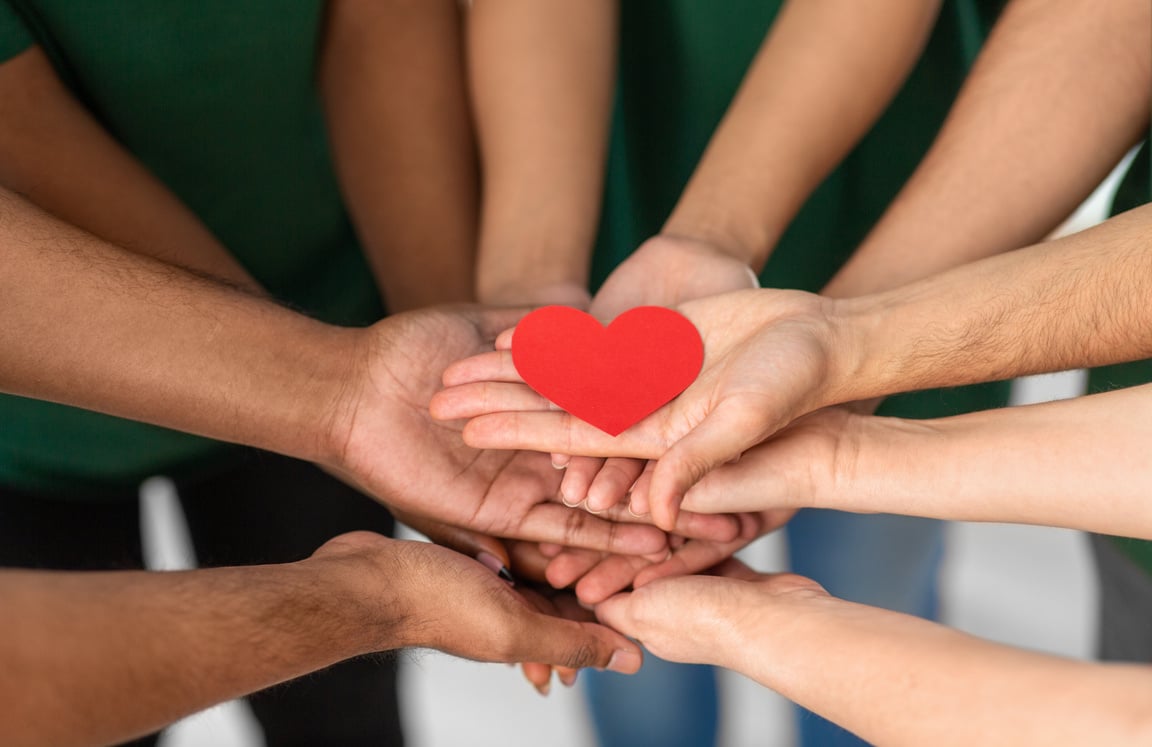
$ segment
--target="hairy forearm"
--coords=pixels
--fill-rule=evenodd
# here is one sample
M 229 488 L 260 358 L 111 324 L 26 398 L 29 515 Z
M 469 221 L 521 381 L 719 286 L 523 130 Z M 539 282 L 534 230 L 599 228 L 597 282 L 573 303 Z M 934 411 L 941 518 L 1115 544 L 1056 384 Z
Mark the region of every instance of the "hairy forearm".
M 1152 87 L 1152 47 L 1149 40 L 1152 10 L 1145 0 L 1117 0 L 1103 4 L 1090 0 L 1017 0 L 1009 5 L 982 53 L 933 147 L 899 196 L 850 261 L 824 290 L 826 294 L 842 297 L 870 293 L 897 286 L 956 265 L 1037 242 L 1071 214 L 1146 131 Z
M 762 47 L 737 96 L 663 231 L 667 233 L 707 240 L 734 253 L 757 269 L 762 266 L 777 238 L 816 186 L 868 130 L 903 82 L 925 44 L 940 3 L 891 1 L 867 3 L 839 0 L 796 0 L 788 3 Z
M 917 421 L 883 418 L 859 418 L 837 453 L 828 479 L 805 504 L 858 512 L 881 512 L 959 520 L 1039 524 L 1152 539 L 1152 477 L 1147 468 L 1152 441 L 1152 385 L 1093 396 L 1027 407 L 987 411 L 938 420 Z
M 257 283 L 189 209 L 176 196 L 106 132 L 61 83 L 44 53 L 35 47 L 0 66 L 0 185 L 20 194 L 60 218 L 132 251 L 256 290 Z
M 477 165 L 466 92 L 460 10 L 457 0 L 334 0 L 328 3 L 319 77 L 338 176 L 369 263 L 391 311 L 402 311 L 435 304 L 471 301 L 477 225 Z
M 302 675 L 351 656 L 388 647 L 388 631 L 365 624 L 362 604 L 320 567 L 335 562 L 312 560 L 289 565 L 214 569 L 175 573 L 122 572 L 84 573 L 0 571 L 0 700 L 0 742 L 28 747 L 109 744 L 153 731 L 193 711 Z
M 1152 698 L 1152 668 L 1145 666 L 1088 664 L 1013 649 L 977 639 L 910 616 L 807 593 L 771 601 L 758 616 L 740 611 L 741 653 L 733 658 L 736 669 L 798 703 L 855 732 L 872 743 L 887 745 L 1019 745 L 1146 744 L 1152 736 L 1152 721 L 1147 706 Z
M 1152 253 L 1148 247 L 1148 228 L 1152 223 L 1152 207 L 1146 206 L 1123 214 L 1096 227 L 1059 240 L 975 262 L 889 292 L 835 303 L 834 369 L 824 403 L 851 401 L 899 392 L 1012 378 L 1020 375 L 1107 364 L 1152 357 Z
M 615 0 L 587 0 L 577 3 L 560 0 L 476 0 L 469 15 L 471 85 L 483 162 L 483 205 L 477 285 L 480 301 L 517 302 L 532 299 L 524 295 L 536 288 L 560 285 L 585 286 L 600 206 L 615 63 L 617 7 Z
M 351 371 L 361 360 L 357 351 L 360 331 L 332 328 L 239 290 L 113 246 L 47 215 L 17 197 L 0 192 L 0 351 L 0 391 L 64 403 L 310 459 L 327 458 L 327 425 L 342 414 L 334 410 Z

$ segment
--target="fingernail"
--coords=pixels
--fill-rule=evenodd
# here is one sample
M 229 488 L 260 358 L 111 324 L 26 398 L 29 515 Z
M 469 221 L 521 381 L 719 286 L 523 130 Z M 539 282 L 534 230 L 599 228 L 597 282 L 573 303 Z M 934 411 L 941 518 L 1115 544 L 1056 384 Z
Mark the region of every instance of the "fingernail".
M 500 559 L 492 554 L 485 551 L 480 551 L 475 557 L 476 560 L 499 576 L 503 580 L 511 585 L 515 585 L 515 580 L 508 568 L 504 565 Z
M 555 470 L 564 470 L 568 466 L 567 463 L 559 464 L 552 460 L 551 465 Z
M 606 670 L 625 674 L 635 672 L 640 668 L 642 660 L 639 654 L 635 652 L 622 650 L 618 650 L 613 653 Z
M 566 673 L 558 673 L 558 677 L 565 686 L 570 688 L 574 686 L 576 683 L 578 675 L 578 670 L 574 670 Z
M 627 506 L 628 513 L 637 518 L 641 518 L 647 514 L 641 514 L 634 511 L 630 502 Z
M 570 508 L 575 508 L 580 505 L 580 501 L 570 502 L 569 498 L 561 492 L 560 499 L 562 504 Z
M 549 681 L 541 685 L 537 685 L 536 688 L 538 692 L 541 696 L 548 696 L 550 692 L 551 682 Z

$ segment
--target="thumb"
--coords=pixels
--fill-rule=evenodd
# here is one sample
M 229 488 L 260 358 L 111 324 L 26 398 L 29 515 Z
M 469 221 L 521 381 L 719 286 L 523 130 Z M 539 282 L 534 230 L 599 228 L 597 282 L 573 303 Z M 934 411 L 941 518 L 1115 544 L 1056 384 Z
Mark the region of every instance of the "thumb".
M 615 631 L 599 624 L 588 622 L 577 622 L 537 612 L 539 618 L 533 628 L 533 635 L 526 640 L 525 659 L 575 669 L 590 667 L 626 674 L 632 674 L 639 670 L 642 663 L 642 653 L 636 644 Z
M 735 399 L 726 399 L 721 402 L 703 421 L 670 447 L 666 453 L 657 460 L 648 490 L 649 510 L 656 526 L 671 532 L 675 526 L 681 503 L 687 491 L 714 469 L 740 456 L 743 452 L 768 436 L 750 415 L 750 408 Z

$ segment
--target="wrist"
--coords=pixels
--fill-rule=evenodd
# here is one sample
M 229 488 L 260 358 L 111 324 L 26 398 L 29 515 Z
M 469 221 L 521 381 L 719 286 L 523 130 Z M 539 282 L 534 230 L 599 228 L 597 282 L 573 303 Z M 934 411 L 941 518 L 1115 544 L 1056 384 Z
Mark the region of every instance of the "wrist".
M 300 457 L 339 472 L 344 468 L 350 442 L 353 438 L 357 409 L 369 378 L 371 356 L 378 354 L 379 337 L 373 328 L 329 328 L 315 339 L 311 347 L 314 366 L 309 377 L 313 385 L 310 392 L 303 398 L 305 410 L 301 431 L 307 451 Z M 389 324 L 388 319 L 377 324 Z
M 410 593 L 412 570 L 403 560 L 405 546 L 413 544 L 367 533 L 358 532 L 339 537 L 325 545 L 316 555 L 298 564 L 309 574 L 317 591 L 315 597 L 326 621 L 322 635 L 340 638 L 347 650 L 341 653 L 346 657 L 392 650 L 414 645 L 410 631 L 420 628 L 412 622 L 413 612 Z
M 892 393 L 887 388 L 887 372 L 881 356 L 877 355 L 883 333 L 876 307 L 869 297 L 846 299 L 826 299 L 824 315 L 825 319 L 828 368 L 824 385 L 819 395 L 819 406 L 823 407 L 865 400 Z
M 739 218 L 724 207 L 714 206 L 707 209 L 699 209 L 692 207 L 677 207 L 661 229 L 661 234 L 675 238 L 699 241 L 716 247 L 730 256 L 746 264 L 758 275 L 782 232 L 761 222 Z
M 478 282 L 477 297 L 481 304 L 497 306 L 527 306 L 560 305 L 583 309 L 587 309 L 591 301 L 591 295 L 587 289 L 586 282 L 581 280 L 548 278 L 519 278 L 487 282 L 483 287 Z
M 748 610 L 735 628 L 731 660 L 724 665 L 787 697 L 794 688 L 793 682 L 802 682 L 811 677 L 803 671 L 805 659 L 819 660 L 808 653 L 823 644 L 819 625 L 845 603 L 829 594 L 813 580 L 788 573 L 770 575 L 763 580 L 749 584 L 749 596 L 743 609 Z

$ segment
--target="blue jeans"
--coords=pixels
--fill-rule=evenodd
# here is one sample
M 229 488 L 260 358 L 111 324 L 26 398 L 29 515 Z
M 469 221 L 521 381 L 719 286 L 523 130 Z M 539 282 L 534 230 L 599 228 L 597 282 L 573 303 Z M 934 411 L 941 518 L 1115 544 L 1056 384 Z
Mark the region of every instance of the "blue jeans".
M 786 526 L 791 570 L 816 580 L 838 597 L 936 619 L 938 603 L 936 582 L 943 551 L 943 523 L 934 520 L 886 515 L 860 515 L 821 510 L 803 510 Z M 651 744 L 666 747 L 704 747 L 715 744 L 719 713 L 716 674 L 710 666 L 672 664 L 648 655 L 639 674 L 628 676 L 588 671 L 581 675 L 597 735 L 603 747 L 644 747 Z M 867 744 L 829 721 L 798 707 L 797 727 L 802 747 L 855 747 Z

